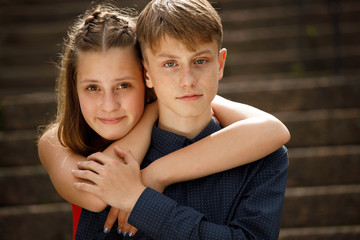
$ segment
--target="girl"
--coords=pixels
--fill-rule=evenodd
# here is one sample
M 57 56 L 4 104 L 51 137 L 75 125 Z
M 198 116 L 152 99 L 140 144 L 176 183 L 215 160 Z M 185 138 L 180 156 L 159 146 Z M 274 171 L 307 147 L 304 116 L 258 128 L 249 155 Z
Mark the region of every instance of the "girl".
M 157 118 L 157 109 L 154 95 L 144 86 L 139 50 L 136 43 L 135 28 L 135 15 L 108 5 L 103 4 L 85 12 L 76 22 L 69 32 L 69 37 L 65 44 L 57 85 L 58 103 L 57 119 L 49 126 L 39 141 L 38 146 L 40 160 L 48 172 L 54 187 L 64 199 L 74 204 L 74 234 L 79 216 L 79 206 L 88 210 L 99 212 L 107 207 L 106 203 L 94 195 L 77 190 L 72 184 L 79 181 L 71 173 L 73 169 L 77 169 L 77 162 L 86 161 L 86 157 L 92 153 L 102 151 L 112 157 L 117 157 L 114 151 L 115 146 L 130 150 L 137 161 L 141 162 L 150 143 L 151 129 Z M 161 192 L 170 184 L 197 178 L 225 170 L 257 160 L 276 150 L 289 140 L 289 133 L 284 125 L 274 117 L 250 106 L 231 102 L 217 96 L 213 103 L 214 115 L 226 128 L 186 148 L 163 157 L 142 171 L 143 182 L 148 186 Z M 136 230 L 127 224 L 127 214 L 112 208 L 104 228 L 110 230 L 117 217 L 119 232 L 135 234 Z M 230 141 L 235 142 L 239 149 L 228 146 Z M 219 156 L 225 156 L 226 162 L 218 162 Z

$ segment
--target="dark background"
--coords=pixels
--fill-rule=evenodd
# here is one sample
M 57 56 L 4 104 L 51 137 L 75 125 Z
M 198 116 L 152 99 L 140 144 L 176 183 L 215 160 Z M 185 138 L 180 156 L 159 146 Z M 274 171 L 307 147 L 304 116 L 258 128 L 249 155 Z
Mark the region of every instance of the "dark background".
M 327 240 L 360 239 L 360 44 L 360 0 L 219 0 L 211 1 L 222 17 L 224 26 L 224 46 L 229 50 L 224 78 L 220 83 L 219 94 L 233 100 L 249 104 L 274 114 L 286 124 L 293 137 L 288 144 L 290 163 L 288 183 L 284 207 L 280 239 L 322 239 Z M 54 86 L 57 70 L 55 66 L 63 39 L 74 18 L 90 5 L 89 1 L 77 0 L 0 0 L 0 239 L 71 239 L 72 222 L 70 205 L 58 196 L 38 159 L 36 148 L 37 127 L 53 119 L 56 109 Z M 117 1 L 119 6 L 135 7 L 140 10 L 147 1 L 140 0 L 136 1 Z

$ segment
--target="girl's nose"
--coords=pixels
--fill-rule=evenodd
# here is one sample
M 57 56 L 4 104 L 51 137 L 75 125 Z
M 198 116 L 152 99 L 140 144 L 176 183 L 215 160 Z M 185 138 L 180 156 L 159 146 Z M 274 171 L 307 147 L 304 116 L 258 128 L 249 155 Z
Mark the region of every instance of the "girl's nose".
M 110 92 L 112 93 L 106 93 L 103 95 L 102 102 L 102 110 L 106 112 L 111 112 L 119 109 L 120 105 L 120 100 L 119 102 L 118 96 L 116 93 Z

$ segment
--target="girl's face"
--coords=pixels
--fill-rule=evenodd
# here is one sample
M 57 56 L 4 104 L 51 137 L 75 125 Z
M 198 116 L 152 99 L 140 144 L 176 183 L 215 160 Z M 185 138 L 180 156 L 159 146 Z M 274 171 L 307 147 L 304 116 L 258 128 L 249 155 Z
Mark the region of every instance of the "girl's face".
M 83 116 L 89 126 L 102 137 L 109 140 L 116 140 L 121 138 L 127 134 L 136 124 L 142 115 L 144 108 L 144 101 L 145 87 L 143 81 L 141 66 L 137 53 L 133 47 L 125 48 L 111 48 L 104 52 L 100 51 L 94 51 L 79 53 L 77 65 L 77 73 L 76 77 L 77 91 L 81 109 Z

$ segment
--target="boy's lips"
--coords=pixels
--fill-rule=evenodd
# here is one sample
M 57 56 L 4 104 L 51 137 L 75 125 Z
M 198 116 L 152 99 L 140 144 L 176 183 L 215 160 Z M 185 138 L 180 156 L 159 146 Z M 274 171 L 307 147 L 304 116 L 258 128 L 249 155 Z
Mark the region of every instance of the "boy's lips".
M 203 96 L 202 94 L 194 93 L 192 94 L 186 94 L 180 97 L 177 97 L 177 99 L 185 101 L 193 101 L 198 99 Z
M 105 124 L 116 124 L 122 121 L 125 117 L 117 117 L 115 118 L 98 118 L 99 120 Z

